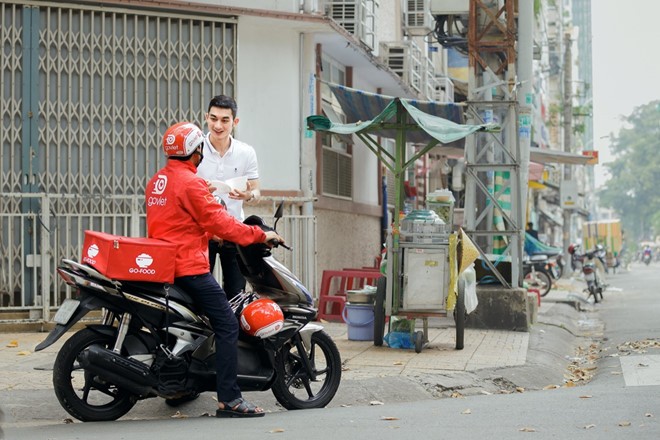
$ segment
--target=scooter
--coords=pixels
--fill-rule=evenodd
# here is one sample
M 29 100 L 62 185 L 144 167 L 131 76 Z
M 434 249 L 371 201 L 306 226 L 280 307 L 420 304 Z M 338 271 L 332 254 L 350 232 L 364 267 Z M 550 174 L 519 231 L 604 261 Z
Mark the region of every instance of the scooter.
M 202 392 L 216 390 L 214 333 L 202 312 L 187 293 L 173 285 L 110 279 L 89 265 L 65 259 L 57 269 L 64 282 L 78 290 L 77 298 L 65 300 L 54 317 L 56 326 L 36 350 L 42 350 L 51 345 L 90 311 L 102 309 L 102 323 L 89 325 L 71 336 L 58 352 L 53 369 L 54 391 L 60 403 L 69 414 L 82 421 L 109 421 L 124 416 L 141 399 L 160 397 L 173 406 L 194 399 Z M 239 320 L 254 301 L 272 300 L 281 310 L 283 316 L 276 333 L 253 336 L 241 326 L 238 345 L 238 383 L 242 391 L 271 391 L 282 406 L 289 410 L 325 407 L 337 393 L 341 378 L 341 358 L 335 343 L 319 324 L 312 323 L 317 314 L 310 293 L 290 271 L 273 257 L 270 246 L 261 243 L 238 248 L 239 266 L 254 291 L 237 295 L 230 303 Z M 260 217 L 250 216 L 244 222 L 269 229 Z M 275 215 L 275 227 L 282 214 L 281 204 Z
M 572 257 L 572 261 L 577 269 L 582 271 L 587 287 L 585 290 L 589 297 L 593 296 L 595 304 L 603 300 L 603 290 L 607 287 L 602 282 L 596 266 L 596 259 L 603 261 L 603 250 L 602 246 L 598 246 L 592 250 L 582 253 L 579 252 L 580 247 L 577 245 L 570 245 L 568 250 Z

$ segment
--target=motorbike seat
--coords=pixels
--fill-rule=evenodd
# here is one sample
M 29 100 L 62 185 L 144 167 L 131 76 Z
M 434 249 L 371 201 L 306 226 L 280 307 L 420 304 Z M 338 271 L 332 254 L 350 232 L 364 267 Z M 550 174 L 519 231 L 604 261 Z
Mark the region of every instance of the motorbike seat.
M 531 256 L 531 261 L 534 262 L 539 262 L 548 260 L 548 255 L 546 254 L 535 254 Z
M 126 281 L 122 281 L 122 284 L 126 290 L 132 289 L 138 289 L 162 297 L 166 297 L 165 284 L 148 282 Z M 194 304 L 192 297 L 180 288 L 174 285 L 169 285 L 169 296 L 173 299 L 188 304 Z

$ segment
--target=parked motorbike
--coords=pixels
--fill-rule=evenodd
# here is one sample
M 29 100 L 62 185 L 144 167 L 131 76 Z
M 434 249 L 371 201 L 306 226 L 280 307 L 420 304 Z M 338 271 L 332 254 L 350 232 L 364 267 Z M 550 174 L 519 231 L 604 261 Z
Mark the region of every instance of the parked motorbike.
M 196 398 L 199 392 L 216 390 L 214 333 L 205 317 L 187 293 L 173 285 L 110 279 L 88 265 L 65 259 L 57 270 L 64 281 L 78 291 L 77 298 L 64 301 L 54 318 L 57 325 L 36 350 L 42 350 L 52 344 L 90 311 L 103 309 L 102 322 L 88 326 L 71 336 L 59 351 L 53 367 L 53 383 L 56 396 L 66 411 L 80 421 L 102 421 L 115 420 L 129 412 L 138 400 L 157 396 L 174 405 Z M 267 244 L 254 244 L 246 247 L 238 247 L 239 265 L 254 292 L 237 295 L 230 303 L 239 319 L 245 318 L 245 313 L 256 301 L 273 301 L 281 310 L 284 318 L 276 326 L 276 332 L 252 335 L 241 324 L 238 346 L 238 383 L 242 391 L 271 391 L 284 408 L 292 410 L 324 407 L 334 398 L 341 380 L 341 359 L 336 345 L 320 325 L 311 322 L 317 315 L 310 293 L 291 272 L 274 258 Z M 251 216 L 244 222 L 269 229 L 259 217 Z M 275 227 L 282 213 L 281 205 L 275 216 Z
M 523 261 L 523 272 L 524 280 L 530 288 L 538 289 L 542 297 L 546 296 L 552 288 L 552 279 L 557 277 L 550 272 L 549 259 L 547 255 L 539 254 L 536 255 L 526 257 Z
M 602 246 L 597 246 L 593 250 L 581 253 L 579 245 L 571 244 L 568 249 L 569 253 L 572 257 L 572 261 L 576 268 L 582 271 L 587 287 L 584 291 L 588 292 L 588 297 L 593 296 L 595 304 L 603 300 L 603 291 L 606 286 L 602 281 L 596 265 L 596 259 L 600 260 L 602 265 L 604 257 L 604 250 Z

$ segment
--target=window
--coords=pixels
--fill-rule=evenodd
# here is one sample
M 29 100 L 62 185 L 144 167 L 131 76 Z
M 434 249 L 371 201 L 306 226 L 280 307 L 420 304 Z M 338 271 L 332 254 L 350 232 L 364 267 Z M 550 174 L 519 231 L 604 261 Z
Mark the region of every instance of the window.
M 322 193 L 325 195 L 349 199 L 352 199 L 352 160 L 350 136 L 339 136 L 327 133 L 320 133 L 322 146 Z M 332 121 L 345 123 L 346 119 L 339 103 L 329 87 L 325 82 L 321 82 L 321 93 L 323 113 Z M 346 68 L 327 56 L 323 54 L 321 78 L 325 81 L 343 85 L 346 84 Z

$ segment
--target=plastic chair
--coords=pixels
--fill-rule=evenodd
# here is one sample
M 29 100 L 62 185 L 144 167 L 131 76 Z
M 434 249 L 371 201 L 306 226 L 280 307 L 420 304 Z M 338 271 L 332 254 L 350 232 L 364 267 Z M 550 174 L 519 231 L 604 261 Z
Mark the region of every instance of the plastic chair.
M 355 290 L 360 289 L 369 284 L 374 284 L 381 275 L 378 271 L 357 269 L 355 270 L 324 270 L 322 276 L 321 287 L 319 292 L 318 311 L 318 315 L 317 319 L 323 319 L 329 321 L 345 322 L 342 314 L 346 301 L 346 292 L 349 290 Z

